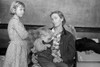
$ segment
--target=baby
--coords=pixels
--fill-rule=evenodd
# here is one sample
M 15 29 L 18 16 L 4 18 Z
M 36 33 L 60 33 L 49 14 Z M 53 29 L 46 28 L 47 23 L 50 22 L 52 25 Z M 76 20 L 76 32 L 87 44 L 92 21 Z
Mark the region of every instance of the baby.
M 33 52 L 35 48 L 35 51 L 41 51 L 45 50 L 51 46 L 50 44 L 44 44 L 44 42 L 47 43 L 51 41 L 52 39 L 52 34 L 51 30 L 50 30 L 47 28 L 43 27 L 38 29 L 39 33 L 39 38 L 37 38 L 34 42 L 34 47 Z
M 39 34 L 38 37 L 34 42 L 34 47 L 31 49 L 33 53 L 32 58 L 32 62 L 35 64 L 32 66 L 37 67 L 35 66 L 40 67 L 39 63 L 38 65 L 37 56 L 35 54 L 35 53 L 40 52 L 46 50 L 48 50 L 46 49 L 51 47 L 51 45 L 47 43 L 51 42 L 52 38 L 52 31 L 45 27 L 43 27 L 38 29 Z

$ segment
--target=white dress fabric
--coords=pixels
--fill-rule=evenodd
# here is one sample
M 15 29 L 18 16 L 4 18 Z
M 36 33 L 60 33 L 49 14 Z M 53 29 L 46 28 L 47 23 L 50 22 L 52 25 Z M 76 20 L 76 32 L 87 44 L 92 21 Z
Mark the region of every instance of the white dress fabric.
M 14 16 L 10 21 L 8 25 L 8 34 L 11 41 L 8 43 L 10 43 L 7 49 L 4 63 L 3 67 L 28 67 L 27 62 L 27 41 L 25 40 L 28 36 L 28 33 L 24 27 L 24 25 L 22 24 L 17 16 Z

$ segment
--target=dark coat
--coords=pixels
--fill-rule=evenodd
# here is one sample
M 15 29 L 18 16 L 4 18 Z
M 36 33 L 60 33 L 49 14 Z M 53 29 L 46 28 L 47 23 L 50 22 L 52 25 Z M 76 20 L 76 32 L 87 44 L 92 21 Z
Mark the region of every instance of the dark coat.
M 76 51 L 75 46 L 75 37 L 69 32 L 64 29 L 63 30 L 61 37 L 60 44 L 59 43 L 60 47 L 61 56 L 62 58 L 65 63 L 69 64 L 73 63 L 73 62 L 75 55 Z

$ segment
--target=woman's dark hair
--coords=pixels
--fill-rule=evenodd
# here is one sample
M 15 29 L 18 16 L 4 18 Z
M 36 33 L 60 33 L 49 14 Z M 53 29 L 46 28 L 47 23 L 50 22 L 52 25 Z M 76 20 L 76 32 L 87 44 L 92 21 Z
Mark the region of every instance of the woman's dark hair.
M 66 22 L 65 18 L 62 12 L 60 11 L 53 11 L 52 13 L 51 11 L 50 17 L 54 14 L 58 14 L 60 18 L 64 19 L 63 20 L 62 23 L 62 27 Z

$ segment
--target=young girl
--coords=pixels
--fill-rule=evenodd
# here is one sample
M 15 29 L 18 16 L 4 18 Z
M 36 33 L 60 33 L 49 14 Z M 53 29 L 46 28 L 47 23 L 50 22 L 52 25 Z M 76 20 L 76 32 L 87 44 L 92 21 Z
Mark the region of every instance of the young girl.
M 10 40 L 11 40 L 6 52 L 6 55 L 4 65 L 3 67 L 27 67 L 27 43 L 25 39 L 29 38 L 28 37 L 28 33 L 24 27 L 24 26 L 20 21 L 20 19 L 23 15 L 25 10 L 25 6 L 24 3 L 23 3 L 19 1 L 15 1 L 11 4 L 10 11 L 13 16 L 8 24 L 8 33 Z

